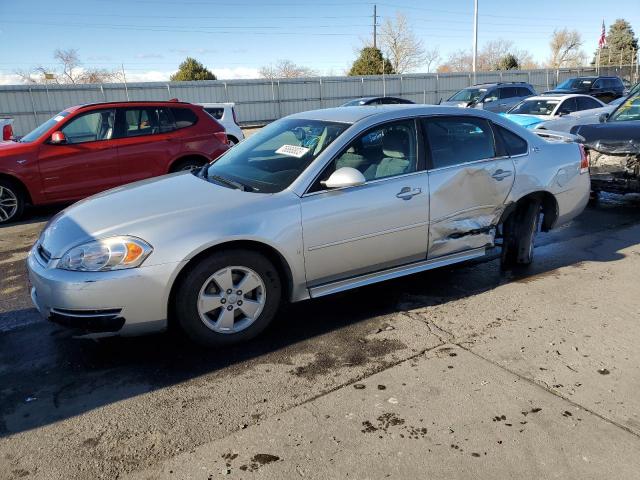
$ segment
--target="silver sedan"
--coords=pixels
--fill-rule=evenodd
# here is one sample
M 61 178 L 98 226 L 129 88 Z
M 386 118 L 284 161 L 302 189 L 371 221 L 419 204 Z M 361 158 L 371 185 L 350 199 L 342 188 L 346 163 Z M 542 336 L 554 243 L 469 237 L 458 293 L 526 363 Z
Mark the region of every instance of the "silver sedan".
M 535 233 L 565 223 L 581 212 L 588 200 L 590 184 L 585 154 L 576 143 L 548 141 L 490 112 L 452 108 L 402 105 L 398 106 L 325 109 L 293 115 L 272 123 L 200 171 L 175 174 L 120 187 L 79 202 L 53 218 L 29 254 L 28 263 L 32 300 L 44 317 L 92 335 L 131 335 L 166 329 L 171 319 L 196 341 L 206 345 L 222 345 L 246 340 L 260 333 L 274 317 L 283 301 L 301 301 L 482 256 L 501 239 L 503 266 L 531 263 Z

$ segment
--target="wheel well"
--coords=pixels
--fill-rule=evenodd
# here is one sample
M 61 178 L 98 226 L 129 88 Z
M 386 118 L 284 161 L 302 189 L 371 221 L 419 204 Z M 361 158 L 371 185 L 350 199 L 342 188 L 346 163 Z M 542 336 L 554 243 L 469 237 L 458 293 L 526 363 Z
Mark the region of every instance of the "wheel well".
M 231 135 L 227 134 L 227 138 L 231 140 L 235 143 L 239 143 L 238 139 L 233 135 Z
M 559 215 L 557 201 L 553 194 L 546 191 L 537 191 L 529 194 L 521 198 L 516 202 L 512 203 L 505 211 L 502 216 L 500 222 L 501 224 L 522 205 L 534 200 L 539 201 L 542 209 L 543 219 L 541 226 L 541 230 L 544 232 L 549 231 L 554 225 Z
M 32 203 L 32 199 L 29 190 L 23 182 L 17 178 L 13 176 L 5 174 L 0 174 L 0 179 L 9 181 L 16 185 L 26 197 L 26 202 L 30 204 Z
M 213 246 L 199 253 L 190 260 L 182 269 L 178 274 L 172 285 L 169 296 L 167 309 L 169 326 L 173 327 L 175 323 L 175 313 L 173 310 L 174 301 L 179 285 L 182 280 L 200 260 L 216 252 L 224 250 L 233 249 L 253 250 L 262 254 L 273 263 L 277 270 L 282 282 L 282 290 L 283 298 L 289 299 L 293 288 L 293 277 L 287 262 L 281 254 L 272 247 L 261 242 L 245 240 L 227 242 Z
M 188 155 L 180 157 L 175 160 L 170 164 L 169 168 L 169 172 L 175 172 L 174 168 L 181 163 L 185 162 L 189 160 L 196 160 L 202 162 L 202 164 L 208 163 L 211 160 L 203 155 L 194 154 L 196 155 Z

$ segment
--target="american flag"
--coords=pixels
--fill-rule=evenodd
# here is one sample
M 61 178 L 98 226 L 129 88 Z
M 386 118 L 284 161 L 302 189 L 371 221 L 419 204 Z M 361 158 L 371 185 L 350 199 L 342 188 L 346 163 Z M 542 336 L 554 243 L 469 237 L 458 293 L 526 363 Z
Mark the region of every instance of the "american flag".
M 601 48 L 606 45 L 606 33 L 604 19 L 602 23 L 602 28 L 600 37 L 598 43 L 599 48 Z

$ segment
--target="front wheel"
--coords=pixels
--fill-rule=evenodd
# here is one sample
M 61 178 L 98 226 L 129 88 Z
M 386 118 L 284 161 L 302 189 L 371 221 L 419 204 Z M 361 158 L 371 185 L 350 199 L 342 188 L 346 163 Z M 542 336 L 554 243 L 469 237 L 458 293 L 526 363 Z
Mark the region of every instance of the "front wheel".
M 8 180 L 0 179 L 0 224 L 8 223 L 17 219 L 22 215 L 25 204 L 25 199 L 21 190 L 12 182 Z
M 246 250 L 228 250 L 214 253 L 197 264 L 186 276 L 178 288 L 175 305 L 179 324 L 189 337 L 196 342 L 208 347 L 230 345 L 248 340 L 256 336 L 266 328 L 277 312 L 282 294 L 281 283 L 277 270 L 269 260 L 257 252 Z
M 539 200 L 531 200 L 519 206 L 514 213 L 510 215 L 504 224 L 503 229 L 504 234 L 501 259 L 502 268 L 506 268 L 519 265 L 525 266 L 531 264 L 533 260 L 535 239 L 539 226 L 541 205 Z

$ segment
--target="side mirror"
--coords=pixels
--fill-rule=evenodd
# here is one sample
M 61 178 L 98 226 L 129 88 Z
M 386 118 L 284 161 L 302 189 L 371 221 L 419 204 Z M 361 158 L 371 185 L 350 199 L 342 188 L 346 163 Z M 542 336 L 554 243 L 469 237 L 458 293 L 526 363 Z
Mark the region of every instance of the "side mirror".
M 50 142 L 53 144 L 63 144 L 67 141 L 65 136 L 63 132 L 59 131 L 55 131 L 51 136 Z
M 602 113 L 599 117 L 599 122 L 601 123 L 605 123 L 608 119 L 610 115 L 609 113 Z
M 366 180 L 363 174 L 357 169 L 350 167 L 342 167 L 335 171 L 326 181 L 322 181 L 321 184 L 326 187 L 331 189 L 358 186 L 364 184 Z

